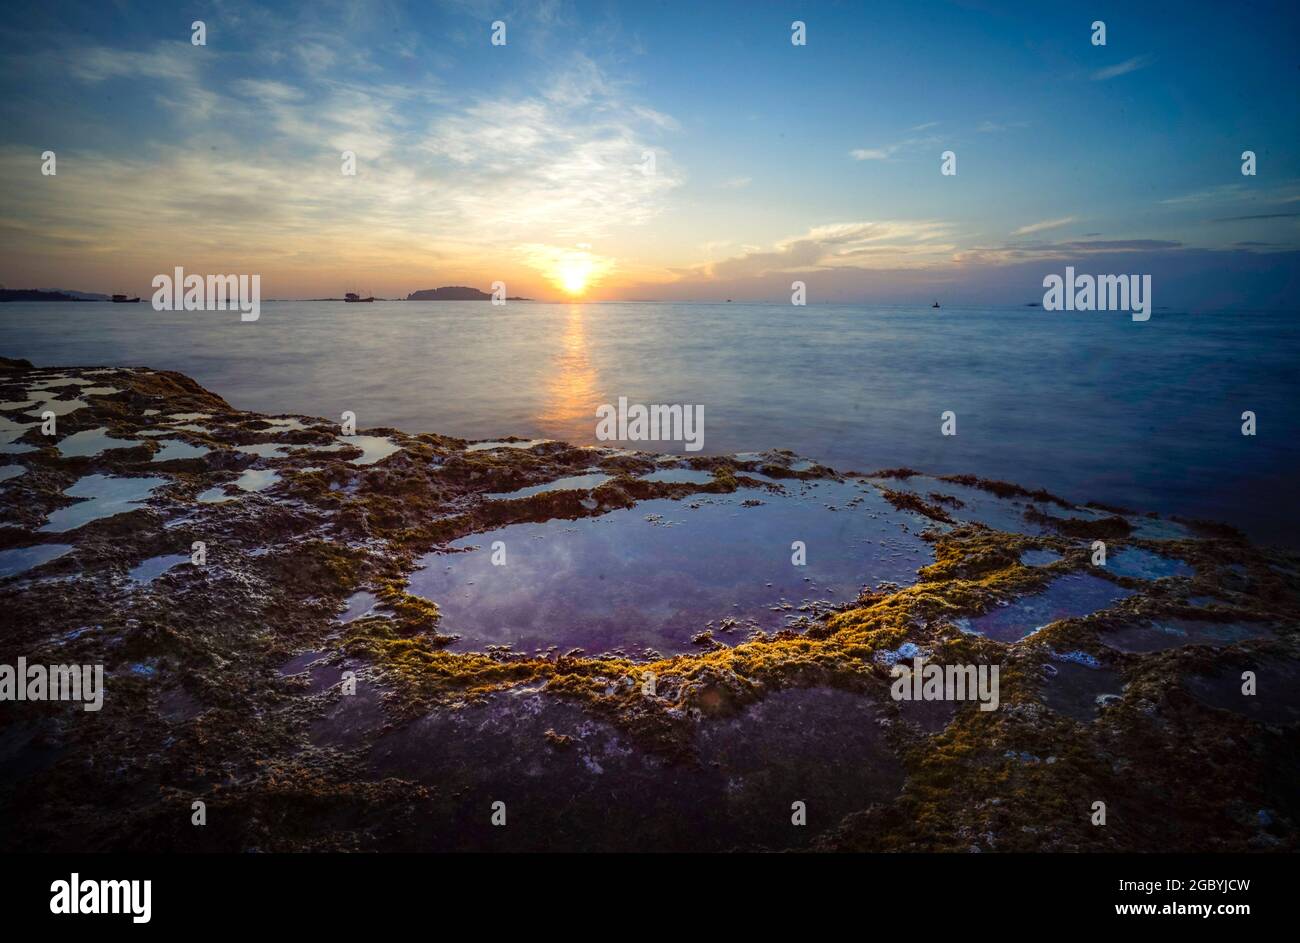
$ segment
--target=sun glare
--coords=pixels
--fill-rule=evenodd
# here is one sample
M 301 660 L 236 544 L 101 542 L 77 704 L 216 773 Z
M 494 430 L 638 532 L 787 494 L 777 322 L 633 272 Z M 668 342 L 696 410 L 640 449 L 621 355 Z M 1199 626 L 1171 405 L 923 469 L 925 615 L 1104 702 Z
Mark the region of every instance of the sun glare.
M 576 296 L 582 294 L 586 289 L 592 270 L 592 265 L 590 259 L 579 257 L 572 257 L 562 261 L 557 270 L 557 280 L 561 288 L 568 294 Z
M 587 295 L 614 271 L 614 259 L 591 252 L 589 244 L 580 243 L 572 247 L 567 247 L 532 244 L 523 247 L 526 264 L 540 274 L 556 289 L 569 299 L 575 301 Z

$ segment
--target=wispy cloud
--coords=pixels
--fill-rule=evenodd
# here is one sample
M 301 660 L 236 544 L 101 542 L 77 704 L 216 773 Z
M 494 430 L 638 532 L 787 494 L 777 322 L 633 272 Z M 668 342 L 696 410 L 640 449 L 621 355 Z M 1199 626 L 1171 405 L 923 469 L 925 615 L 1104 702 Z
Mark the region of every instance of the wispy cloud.
M 904 268 L 934 263 L 947 257 L 955 249 L 950 240 L 951 226 L 943 221 L 885 221 L 836 223 L 813 227 L 802 235 L 781 241 L 771 248 L 747 247 L 745 253 L 697 267 L 685 273 L 692 278 L 729 279 L 760 276 L 774 272 L 803 271 L 840 268 Z
M 857 148 L 850 151 L 849 156 L 856 161 L 888 161 L 903 153 L 952 144 L 958 139 L 951 135 L 947 137 L 935 134 L 923 135 L 916 134 L 939 126 L 941 122 L 933 121 L 917 125 L 908 129 L 909 136 L 895 142 L 878 146 Z M 1029 127 L 1030 123 L 1026 121 L 1013 121 L 997 123 L 986 120 L 974 129 L 981 133 L 991 133 Z
M 1134 72 L 1149 65 L 1154 59 L 1149 55 L 1141 55 L 1129 59 L 1115 65 L 1101 69 L 1093 73 L 1091 77 L 1094 81 L 1103 81 L 1123 75 Z
M 853 159 L 859 161 L 875 160 L 883 161 L 892 159 L 896 154 L 925 147 L 931 147 L 942 142 L 942 138 L 934 135 L 911 137 L 884 146 L 867 148 L 858 148 L 851 151 L 849 156 Z M 933 122 L 926 125 L 919 126 L 915 130 L 934 126 L 938 122 Z
M 1217 218 L 1212 221 L 1217 223 L 1256 220 L 1264 220 L 1293 218 L 1300 217 L 1300 212 L 1291 212 L 1287 213 L 1257 214 Z
M 1182 205 L 1230 199 L 1243 194 L 1245 187 L 1241 184 L 1226 184 L 1160 200 L 1161 205 Z
M 752 177 L 737 177 L 726 180 L 719 185 L 725 189 L 742 189 L 748 187 L 752 182 Z
M 156 267 L 167 260 L 220 257 L 226 265 L 292 264 L 316 271 L 454 256 L 467 268 L 532 267 L 579 264 L 598 278 L 613 264 L 602 253 L 572 250 L 654 219 L 681 178 L 665 140 L 677 126 L 675 119 L 636 100 L 590 60 L 572 58 L 525 96 L 504 93 L 462 100 L 443 99 L 436 88 L 367 82 L 362 69 L 346 82 L 311 75 L 306 65 L 267 77 L 231 78 L 232 62 L 210 49 L 164 42 L 142 53 L 95 47 L 78 51 L 73 77 L 85 84 L 142 78 L 158 88 L 156 103 L 167 109 L 174 126 L 148 148 L 113 155 L 90 146 L 76 155 L 77 165 L 94 173 L 58 176 L 58 188 L 6 188 L 7 215 L 33 223 L 25 233 L 0 225 L 0 250 L 20 244 L 30 251 L 75 243 L 94 253 L 125 252 Z M 258 117 L 257 147 L 231 148 L 227 139 L 244 127 L 251 113 Z M 9 180 L 26 179 L 16 168 L 27 152 L 6 148 L 0 154 Z M 340 173 L 343 150 L 357 153 L 356 177 Z M 311 70 L 331 60 L 331 48 L 312 47 Z M 140 228 L 139 218 L 153 219 L 154 227 Z M 371 233 L 362 247 L 357 232 Z
M 1043 221 L 1026 225 L 1019 228 L 1013 231 L 1012 235 L 1017 236 L 1031 234 L 1060 227 L 1076 221 L 1076 216 L 1069 216 L 1058 219 Z
M 668 123 L 657 112 L 629 107 L 589 62 L 576 74 L 568 73 L 532 98 L 501 97 L 478 100 L 433 121 L 420 146 L 432 156 L 450 164 L 454 170 L 441 201 L 458 208 L 462 224 L 498 243 L 503 239 L 534 239 L 545 233 L 587 240 L 605 235 L 615 226 L 640 225 L 659 213 L 663 196 L 680 182 L 666 149 L 651 144 L 652 135 Z
M 977 132 L 986 134 L 1029 127 L 1030 123 L 1026 121 L 996 122 L 985 120 L 976 128 Z
M 159 43 L 148 51 L 130 51 L 96 47 L 81 50 L 69 59 L 70 71 L 75 78 L 87 82 L 98 83 L 112 78 L 140 76 L 174 82 L 188 83 L 197 81 L 203 64 L 208 61 L 211 55 L 205 47 L 194 47 L 189 42 L 172 41 Z
M 1191 192 L 1161 200 L 1159 205 L 1177 207 L 1197 207 L 1205 203 L 1208 207 L 1225 204 L 1238 204 L 1243 207 L 1276 205 L 1300 202 L 1300 181 L 1288 179 L 1271 186 L 1256 184 L 1230 183 Z
M 1121 252 L 1158 252 L 1183 248 L 1183 242 L 1172 240 L 1138 239 L 1113 239 L 1109 240 L 1073 240 L 1061 242 L 1042 242 L 1025 245 L 1004 245 L 977 247 L 960 251 L 954 256 L 954 260 L 962 264 L 993 265 L 1004 265 L 1027 261 L 1068 259 L 1082 256 Z

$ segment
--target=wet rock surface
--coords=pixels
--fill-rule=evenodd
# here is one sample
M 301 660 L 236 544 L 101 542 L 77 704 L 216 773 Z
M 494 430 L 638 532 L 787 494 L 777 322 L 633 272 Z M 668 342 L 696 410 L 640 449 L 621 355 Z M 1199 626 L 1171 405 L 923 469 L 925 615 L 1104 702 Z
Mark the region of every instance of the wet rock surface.
M 0 846 L 7 850 L 859 849 L 864 850 L 1295 850 L 1300 739 L 1297 555 L 1253 546 L 1229 528 L 1075 503 L 1047 492 L 973 477 L 834 470 L 784 451 L 681 458 L 539 440 L 467 440 L 364 426 L 350 437 L 328 419 L 243 413 L 183 375 L 141 368 L 41 369 L 0 361 L 0 664 L 104 665 L 104 709 L 64 702 L 0 701 Z M 1000 666 L 1000 703 L 894 700 L 892 671 L 914 663 Z M 1106 541 L 1113 567 L 1092 564 L 1095 540 Z M 1089 823 L 1096 800 L 1108 805 L 1107 827 Z M 190 825 L 194 801 L 207 804 L 207 826 Z M 492 825 L 493 802 L 503 802 L 507 825 Z M 1243 672 L 1256 675 L 1256 692 L 1243 694 Z

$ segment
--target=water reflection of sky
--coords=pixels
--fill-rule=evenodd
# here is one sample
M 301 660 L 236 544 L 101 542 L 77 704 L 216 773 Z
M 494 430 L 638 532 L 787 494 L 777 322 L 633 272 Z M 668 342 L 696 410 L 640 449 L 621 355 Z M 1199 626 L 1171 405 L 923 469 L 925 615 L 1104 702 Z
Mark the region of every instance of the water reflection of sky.
M 168 479 L 159 477 L 115 477 L 95 474 L 84 477 L 63 492 L 66 497 L 81 499 L 70 505 L 54 510 L 49 515 L 46 523 L 38 529 L 45 532 L 63 532 L 78 528 L 92 521 L 134 509 L 157 488 L 168 483 Z
M 1130 595 L 1131 591 L 1087 573 L 1071 573 L 1053 580 L 1043 591 L 1019 599 L 1005 606 L 1000 606 L 975 617 L 957 619 L 957 625 L 965 631 L 1008 643 L 1015 642 L 1058 620 L 1074 618 L 1108 608 L 1116 602 Z
M 766 630 L 778 629 L 798 613 L 782 607 L 784 601 L 796 608 L 805 601 L 850 602 L 863 586 L 885 581 L 912 583 L 917 569 L 932 560 L 913 517 L 889 507 L 870 484 L 826 482 L 792 485 L 787 496 L 754 490 L 684 501 L 654 500 L 592 518 L 519 524 L 453 542 L 452 548 L 477 548 L 465 553 L 429 553 L 411 579 L 411 591 L 436 601 L 443 612 L 442 631 L 462 635 L 459 650 L 480 649 L 487 644 L 508 644 L 519 650 L 579 647 L 594 653 L 620 648 L 634 655 L 648 647 L 664 653 L 691 650 L 690 637 L 721 618 L 751 619 Z M 792 565 L 792 541 L 805 543 L 807 566 Z M 491 565 L 493 542 L 505 543 L 506 566 Z M 744 640 L 748 630 L 716 634 L 728 644 Z M 762 500 L 758 507 L 742 507 L 746 500 Z

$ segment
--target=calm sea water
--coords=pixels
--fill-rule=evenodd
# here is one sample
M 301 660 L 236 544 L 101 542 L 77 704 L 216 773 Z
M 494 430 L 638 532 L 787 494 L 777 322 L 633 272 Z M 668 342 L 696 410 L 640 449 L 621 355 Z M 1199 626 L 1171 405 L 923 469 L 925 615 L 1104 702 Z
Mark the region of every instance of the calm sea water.
M 550 305 L 544 304 L 267 302 L 258 322 L 242 323 L 237 312 L 156 312 L 146 303 L 126 307 L 95 303 L 11 303 L 0 305 L 0 353 L 47 365 L 142 365 L 185 372 L 242 409 L 330 416 L 353 410 L 361 427 L 388 426 L 481 439 L 514 434 L 595 444 L 595 409 L 604 402 L 703 404 L 706 454 L 785 447 L 845 470 L 905 465 L 939 473 L 972 473 L 1047 488 L 1069 497 L 1227 521 L 1268 542 L 1299 545 L 1300 507 L 1294 496 L 1300 453 L 1300 322 L 1295 314 L 1191 314 L 1156 311 L 1149 322 L 1135 324 L 1124 314 L 1047 313 L 1039 309 L 637 304 Z M 1241 413 L 1249 409 L 1259 417 L 1256 437 L 1241 436 Z M 957 436 L 940 435 L 942 412 L 957 413 Z

